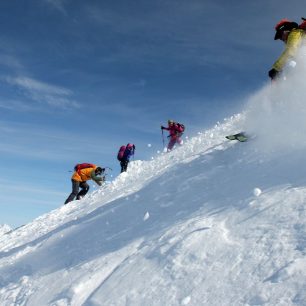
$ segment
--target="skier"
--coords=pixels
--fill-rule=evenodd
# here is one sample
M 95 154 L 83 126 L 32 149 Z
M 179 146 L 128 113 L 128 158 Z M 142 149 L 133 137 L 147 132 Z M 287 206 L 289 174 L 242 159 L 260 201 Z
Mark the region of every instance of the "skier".
M 134 156 L 135 150 L 135 145 L 130 143 L 129 143 L 125 146 L 121 146 L 118 153 L 117 158 L 120 162 L 121 169 L 121 173 L 127 171 L 127 168 L 131 157 Z
M 287 19 L 283 19 L 279 21 L 275 27 L 276 32 L 274 39 L 276 40 L 280 39 L 286 44 L 285 49 L 277 60 L 273 65 L 271 70 L 268 73 L 271 80 L 275 80 L 286 66 L 290 64 L 289 63 L 292 59 L 296 59 L 297 52 L 299 48 L 302 44 L 303 40 L 305 37 L 305 32 L 296 22 L 292 22 Z M 295 64 L 293 61 L 293 67 Z
M 64 204 L 66 204 L 72 201 L 76 198 L 78 200 L 79 200 L 86 195 L 90 187 L 89 186 L 86 181 L 90 180 L 92 179 L 97 185 L 101 186 L 106 177 L 102 176 L 100 176 L 104 173 L 105 169 L 100 167 L 93 164 L 89 164 L 83 163 L 85 164 L 79 164 L 75 166 L 75 171 L 72 176 L 71 178 L 72 184 L 72 191 L 68 198 L 66 200 Z M 81 188 L 81 191 L 79 191 L 79 188 Z
M 173 121 L 174 120 L 168 120 L 168 127 L 161 126 L 161 129 L 169 131 L 169 135 L 168 138 L 170 138 L 167 148 L 168 153 L 170 151 L 171 151 L 176 143 L 180 145 L 182 145 L 183 142 L 181 138 L 185 129 L 184 125 Z

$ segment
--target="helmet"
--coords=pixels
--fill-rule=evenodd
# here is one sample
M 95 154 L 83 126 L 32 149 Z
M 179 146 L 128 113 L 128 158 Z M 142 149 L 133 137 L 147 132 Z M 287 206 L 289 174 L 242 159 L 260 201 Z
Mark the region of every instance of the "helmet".
M 283 19 L 282 19 L 276 24 L 275 29 L 277 31 L 283 26 L 287 23 L 291 23 L 291 21 L 285 18 Z
M 286 19 L 282 19 L 276 24 L 275 28 L 276 32 L 275 35 L 274 40 L 277 40 L 281 38 L 284 31 L 291 31 L 293 29 L 298 28 L 298 24 L 295 22 L 291 22 L 290 20 Z
M 126 147 L 129 149 L 133 148 L 133 144 L 129 143 L 128 143 Z
M 168 122 L 168 124 L 174 124 L 174 120 L 169 119 Z
M 95 170 L 95 174 L 97 175 L 101 175 L 105 170 L 105 168 L 97 167 Z

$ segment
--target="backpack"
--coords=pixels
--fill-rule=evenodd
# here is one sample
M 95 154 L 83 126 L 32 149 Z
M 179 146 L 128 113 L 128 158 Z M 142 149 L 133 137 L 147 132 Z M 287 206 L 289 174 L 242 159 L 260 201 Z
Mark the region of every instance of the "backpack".
M 180 123 L 176 123 L 177 127 L 177 131 L 180 133 L 183 133 L 185 130 L 185 126 L 184 125 Z
M 302 19 L 302 23 L 300 24 L 299 25 L 299 29 L 301 29 L 305 31 L 306 31 L 306 18 L 302 18 L 304 17 L 300 18 Z
M 78 172 L 83 169 L 88 168 L 93 168 L 97 167 L 93 164 L 89 163 L 83 163 L 75 165 L 74 169 L 77 173 Z
M 119 150 L 117 156 L 117 158 L 120 162 L 123 157 L 126 147 L 125 145 L 122 145 Z

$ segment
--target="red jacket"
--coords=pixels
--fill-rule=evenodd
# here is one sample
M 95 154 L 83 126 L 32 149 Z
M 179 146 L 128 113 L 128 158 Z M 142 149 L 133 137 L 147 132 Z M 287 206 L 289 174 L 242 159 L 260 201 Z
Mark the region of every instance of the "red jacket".
M 171 137 L 175 137 L 179 135 L 181 132 L 182 134 L 182 132 L 177 124 L 173 123 L 175 124 L 169 125 L 168 124 L 168 128 L 163 127 L 165 128 L 164 129 L 169 131 L 169 136 Z

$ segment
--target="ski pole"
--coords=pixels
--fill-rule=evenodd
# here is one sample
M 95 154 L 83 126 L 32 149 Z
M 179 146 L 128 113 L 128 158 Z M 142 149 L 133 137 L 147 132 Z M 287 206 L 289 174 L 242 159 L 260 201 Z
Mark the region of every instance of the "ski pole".
M 162 135 L 163 147 L 164 149 L 165 145 L 164 136 L 163 129 L 162 130 Z

